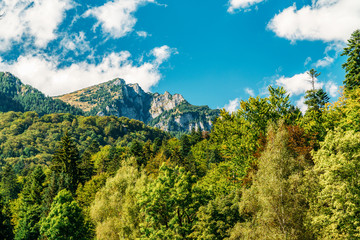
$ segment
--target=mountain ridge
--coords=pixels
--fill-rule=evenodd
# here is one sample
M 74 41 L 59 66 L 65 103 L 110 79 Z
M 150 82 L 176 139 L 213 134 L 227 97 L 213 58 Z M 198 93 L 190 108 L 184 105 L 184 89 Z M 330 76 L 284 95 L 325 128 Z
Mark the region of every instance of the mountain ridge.
M 189 132 L 193 130 L 201 130 L 210 131 L 212 126 L 212 121 L 220 114 L 218 109 L 213 110 L 206 106 L 198 106 L 192 105 L 180 94 L 171 94 L 167 91 L 163 94 L 146 92 L 136 83 L 127 85 L 124 79 L 118 78 L 69 93 L 53 97 L 48 97 L 40 91 L 29 85 L 22 83 L 20 79 L 8 72 L 0 72 L 0 100 L 2 104 L 0 107 L 0 112 L 14 111 L 21 112 L 32 111 L 36 112 L 41 116 L 46 114 L 59 113 L 70 113 L 74 115 L 93 116 L 107 116 L 126 117 L 144 122 L 150 126 L 158 128 L 165 131 L 174 132 Z
M 219 113 L 218 109 L 213 110 L 206 106 L 196 106 L 192 105 L 180 94 L 171 94 L 166 90 L 164 94 L 145 92 L 137 83 L 131 84 L 126 84 L 125 80 L 116 77 L 115 79 L 96 85 L 91 86 L 80 90 L 54 97 L 54 99 L 58 99 L 83 110 L 88 115 L 109 116 L 107 115 L 123 116 L 142 121 L 152 126 L 167 131 L 181 131 L 204 130 L 209 131 L 212 125 L 212 121 Z

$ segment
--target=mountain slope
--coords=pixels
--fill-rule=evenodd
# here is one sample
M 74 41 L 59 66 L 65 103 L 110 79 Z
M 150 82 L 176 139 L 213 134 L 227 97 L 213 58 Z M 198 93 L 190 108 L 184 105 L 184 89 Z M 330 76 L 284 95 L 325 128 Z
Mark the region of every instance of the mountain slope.
M 166 131 L 191 131 L 192 129 L 211 130 L 212 120 L 219 114 L 219 110 L 213 110 L 206 106 L 195 106 L 190 104 L 179 94 L 172 95 L 166 91 L 164 94 L 152 93 L 145 93 L 138 84 L 126 84 L 124 80 L 118 78 L 113 80 L 74 92 L 56 97 L 56 98 L 81 109 L 88 115 L 109 116 L 107 115 L 122 116 L 142 121 L 150 125 Z
M 28 111 L 34 111 L 41 115 L 53 113 L 69 113 L 77 115 L 82 115 L 83 111 L 59 100 L 53 99 L 50 97 L 46 97 L 43 93 L 36 89 L 28 85 L 23 84 L 21 81 L 10 73 L 6 72 L 0 72 L 0 100 L 1 104 L 0 111 L 4 112 L 9 111 L 19 111 L 23 112 Z

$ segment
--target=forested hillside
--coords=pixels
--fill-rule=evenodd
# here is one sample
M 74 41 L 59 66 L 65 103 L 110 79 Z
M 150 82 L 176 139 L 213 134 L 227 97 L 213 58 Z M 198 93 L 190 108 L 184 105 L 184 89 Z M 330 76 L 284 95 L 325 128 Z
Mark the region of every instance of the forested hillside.
M 340 99 L 330 104 L 325 90 L 313 88 L 306 93 L 305 97 L 308 110 L 304 114 L 291 103 L 289 96 L 283 88 L 268 87 L 268 97 L 254 97 L 241 101 L 239 110 L 231 114 L 223 110 L 214 122 L 211 132 L 196 131 L 171 139 L 167 133 L 147 127 L 138 121 L 114 117 L 85 117 L 68 114 L 53 114 L 40 117 L 33 112 L 21 113 L 8 112 L 0 115 L 0 145 L 2 168 L 0 182 L 1 192 L 0 233 L 1 239 L 252 239 L 360 239 L 360 78 L 360 31 L 355 31 L 343 53 L 348 58 L 343 66 L 346 72 Z M 321 75 L 312 68 L 308 73 L 313 80 Z
M 12 111 L 34 111 L 41 115 L 55 113 L 69 113 L 77 115 L 81 115 L 83 114 L 82 110 L 81 110 L 63 102 L 46 96 L 38 90 L 28 85 L 23 84 L 21 81 L 10 73 L 6 72 L 0 72 L 0 97 L 1 103 L 0 110 L 1 112 Z

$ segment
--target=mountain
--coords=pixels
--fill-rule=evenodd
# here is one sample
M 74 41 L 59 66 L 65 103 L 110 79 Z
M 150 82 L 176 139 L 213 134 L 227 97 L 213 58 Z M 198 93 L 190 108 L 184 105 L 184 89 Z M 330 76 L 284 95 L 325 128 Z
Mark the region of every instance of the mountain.
M 152 126 L 167 131 L 190 131 L 194 129 L 210 130 L 212 125 L 212 120 L 219 114 L 219 110 L 213 110 L 206 106 L 196 106 L 192 105 L 185 100 L 182 95 L 178 94 L 172 95 L 166 91 L 164 94 L 152 93 L 147 93 L 137 84 L 126 84 L 123 79 L 116 78 L 116 79 L 97 85 L 67 94 L 55 97 L 54 99 L 61 100 L 73 106 L 82 109 L 87 115 L 110 116 L 108 115 L 122 116 L 142 121 Z
M 1 112 L 14 111 L 22 112 L 29 111 L 34 111 L 41 115 L 53 113 L 70 113 L 76 115 L 83 115 L 83 111 L 59 100 L 48 97 L 38 90 L 28 85 L 23 84 L 21 81 L 10 73 L 6 72 L 0 72 L 0 103 L 1 101 L 0 110 Z

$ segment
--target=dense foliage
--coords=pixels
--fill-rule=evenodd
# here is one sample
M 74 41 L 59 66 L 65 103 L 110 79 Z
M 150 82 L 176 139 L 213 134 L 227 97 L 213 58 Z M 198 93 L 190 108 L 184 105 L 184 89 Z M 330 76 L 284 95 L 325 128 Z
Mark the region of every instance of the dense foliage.
M 1 102 L 0 111 L 4 112 L 7 111 L 34 111 L 41 115 L 53 113 L 69 113 L 77 115 L 83 114 L 82 110 L 81 110 L 59 100 L 54 99 L 46 96 L 42 93 L 36 89 L 28 85 L 23 84 L 19 79 L 9 73 L 5 72 L 0 72 L 0 100 Z
M 0 239 L 214 239 L 296 239 L 300 240 L 323 239 L 360 239 L 359 213 L 360 209 L 360 88 L 355 84 L 350 87 L 345 85 L 345 93 L 335 102 L 329 105 L 326 91 L 319 89 L 308 90 L 306 97 L 308 109 L 304 114 L 291 104 L 289 96 L 283 88 L 269 87 L 269 94 L 266 98 L 252 97 L 240 103 L 240 109 L 233 114 L 223 110 L 215 121 L 211 132 L 193 131 L 175 138 L 159 130 L 148 127 L 138 121 L 114 117 L 87 117 L 68 114 L 54 114 L 41 116 L 33 112 L 20 113 L 10 112 L 0 114 Z M 312 78 L 321 76 L 312 69 L 309 73 Z

